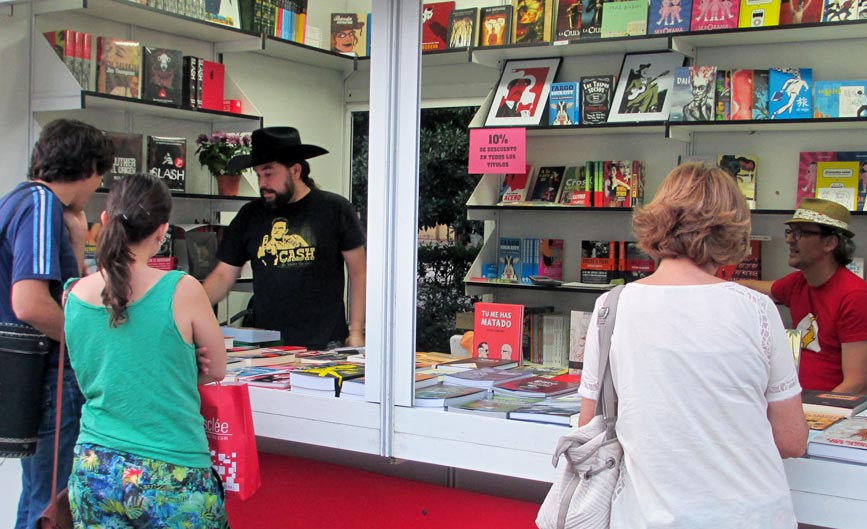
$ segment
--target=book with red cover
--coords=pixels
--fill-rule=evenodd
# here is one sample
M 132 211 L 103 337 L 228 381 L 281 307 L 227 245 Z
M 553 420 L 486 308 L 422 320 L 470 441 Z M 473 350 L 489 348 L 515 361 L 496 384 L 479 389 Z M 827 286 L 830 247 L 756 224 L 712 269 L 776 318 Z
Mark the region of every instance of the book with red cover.
M 494 383 L 493 390 L 495 395 L 515 396 L 537 398 L 545 398 L 577 392 L 579 383 L 575 382 L 568 382 L 561 380 L 537 376 L 532 376 L 504 382 Z
M 479 302 L 474 305 L 474 318 L 473 355 L 482 358 L 504 359 L 509 360 L 516 359 L 520 364 L 522 357 L 522 341 L 524 305 L 510 304 Z
M 201 108 L 213 110 L 222 111 L 224 96 L 224 79 L 225 73 L 223 64 L 211 61 L 203 60 L 203 77 L 201 87 Z
M 455 7 L 455 1 L 449 1 L 445 2 L 424 3 L 422 10 L 422 52 L 447 49 L 447 45 L 449 21 L 450 16 Z
M 525 173 L 510 173 L 505 175 L 501 189 L 499 194 L 500 198 L 500 202 L 505 204 L 522 202 L 526 200 L 530 184 L 533 169 L 532 165 L 525 165 Z

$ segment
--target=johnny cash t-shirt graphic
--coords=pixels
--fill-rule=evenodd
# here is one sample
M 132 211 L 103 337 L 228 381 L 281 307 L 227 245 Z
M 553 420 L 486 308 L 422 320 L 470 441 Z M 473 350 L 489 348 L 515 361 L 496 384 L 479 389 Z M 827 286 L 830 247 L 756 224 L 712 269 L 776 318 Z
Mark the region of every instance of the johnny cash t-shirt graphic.
M 315 262 L 315 242 L 310 235 L 305 237 L 302 233 L 290 233 L 288 220 L 279 216 L 272 221 L 270 233 L 264 235 L 257 251 L 257 257 L 265 267 L 284 268 L 308 264 Z

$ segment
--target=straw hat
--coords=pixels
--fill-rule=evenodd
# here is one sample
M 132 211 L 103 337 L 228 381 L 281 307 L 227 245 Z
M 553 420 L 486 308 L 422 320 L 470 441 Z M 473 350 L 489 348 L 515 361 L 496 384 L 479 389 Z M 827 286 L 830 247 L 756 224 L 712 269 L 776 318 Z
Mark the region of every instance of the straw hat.
M 839 230 L 848 237 L 854 237 L 854 233 L 849 230 L 850 212 L 846 207 L 838 203 L 824 199 L 814 198 L 803 198 L 799 207 L 795 212 L 792 219 L 785 221 L 784 224 L 805 223 L 811 223 L 834 228 Z

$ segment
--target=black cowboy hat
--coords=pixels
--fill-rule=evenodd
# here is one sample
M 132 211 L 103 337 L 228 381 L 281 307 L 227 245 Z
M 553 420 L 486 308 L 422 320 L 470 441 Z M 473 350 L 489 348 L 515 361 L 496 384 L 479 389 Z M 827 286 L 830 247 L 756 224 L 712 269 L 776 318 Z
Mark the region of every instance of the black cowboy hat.
M 286 161 L 297 161 L 304 160 L 329 153 L 326 149 L 315 145 L 301 143 L 300 132 L 295 127 L 266 127 L 253 131 L 251 137 L 252 144 L 251 153 L 238 155 L 234 157 L 228 162 L 226 170 L 229 173 L 236 173 L 248 168 L 279 160 Z

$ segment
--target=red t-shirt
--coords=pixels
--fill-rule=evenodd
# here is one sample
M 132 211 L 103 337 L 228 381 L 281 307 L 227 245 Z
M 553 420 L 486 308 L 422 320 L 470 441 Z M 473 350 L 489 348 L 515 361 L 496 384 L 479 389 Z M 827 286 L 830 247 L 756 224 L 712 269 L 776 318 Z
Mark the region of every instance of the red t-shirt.
M 827 282 L 817 288 L 809 287 L 801 271 L 794 272 L 774 282 L 771 291 L 773 297 L 790 308 L 794 328 L 805 330 L 801 345 L 799 376 L 800 384 L 804 390 L 814 390 L 829 391 L 843 381 L 841 343 L 867 341 L 867 283 L 842 265 Z

